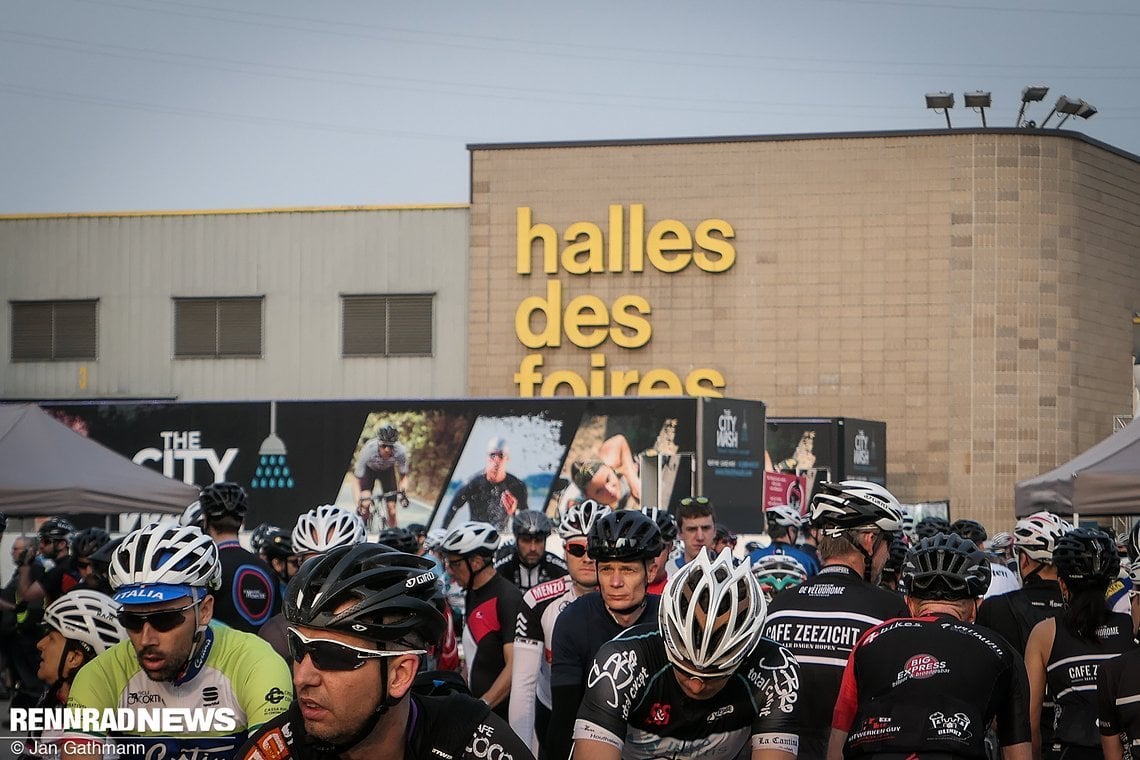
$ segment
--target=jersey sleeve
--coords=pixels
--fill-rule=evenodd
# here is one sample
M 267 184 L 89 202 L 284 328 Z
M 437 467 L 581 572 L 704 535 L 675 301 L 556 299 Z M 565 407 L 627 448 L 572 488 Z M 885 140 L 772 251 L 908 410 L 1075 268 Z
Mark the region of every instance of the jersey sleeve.
M 761 686 L 755 702 L 759 707 L 751 728 L 751 744 L 753 749 L 770 749 L 779 750 L 796 755 L 799 749 L 798 722 L 795 709 L 799 688 L 799 665 L 788 650 L 773 644 L 771 652 L 750 671 L 748 679 L 751 684 Z M 750 677 L 755 672 L 759 677 Z
M 856 674 L 856 663 L 862 642 L 861 639 L 850 653 L 842 676 L 838 695 L 832 718 L 832 728 L 845 733 L 850 733 L 853 722 L 857 712 L 859 700 L 858 686 Z
M 366 471 L 366 465 L 368 460 L 378 448 L 374 445 L 374 441 L 368 441 L 362 448 L 358 456 L 354 466 L 353 473 L 356 478 L 361 478 L 365 477 Z
M 292 701 L 292 679 L 289 667 L 266 642 L 251 636 L 248 640 L 251 645 L 241 651 L 241 656 L 233 660 L 235 673 L 231 674 L 237 697 L 246 716 L 249 731 L 286 712 Z
M 602 742 L 620 750 L 624 748 L 628 716 L 631 706 L 631 696 L 625 687 L 637 680 L 626 668 L 627 661 L 638 663 L 640 658 L 628 654 L 629 643 L 620 641 L 609 641 L 601 647 L 589 667 L 589 673 L 586 680 L 586 690 L 574 724 L 573 740 L 589 740 Z
M 530 638 L 520 638 L 516 636 L 513 654 L 511 688 L 508 713 L 510 724 L 519 736 L 530 745 L 532 752 L 537 754 L 538 742 L 535 733 L 535 706 L 539 671 L 543 654 L 543 641 Z
M 1008 682 L 1007 698 L 999 702 L 996 717 L 999 746 L 1003 747 L 1032 741 L 1030 717 L 1030 692 L 1027 672 L 1022 659 L 1007 642 L 1002 642 L 1006 647 L 1002 665 L 1006 669 L 1002 679 Z
M 94 709 L 101 710 L 118 707 L 119 693 L 115 686 L 126 687 L 127 675 L 116 676 L 114 667 L 110 667 L 116 660 L 112 649 L 89 662 L 77 673 L 69 693 L 67 705 L 68 709 Z M 76 729 L 65 732 L 64 740 L 77 740 L 90 739 L 101 740 L 106 738 L 106 733 L 82 732 Z M 131 646 L 128 642 L 117 646 Z
M 535 760 L 535 756 L 530 749 L 501 717 L 491 711 L 476 727 L 463 754 L 462 760 Z

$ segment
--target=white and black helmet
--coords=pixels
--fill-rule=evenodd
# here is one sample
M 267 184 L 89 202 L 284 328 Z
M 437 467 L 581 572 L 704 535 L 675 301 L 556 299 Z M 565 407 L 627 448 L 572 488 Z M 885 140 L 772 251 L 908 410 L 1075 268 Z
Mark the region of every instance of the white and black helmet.
M 791 505 L 784 504 L 770 507 L 765 510 L 765 515 L 769 525 L 777 525 L 786 528 L 794 528 L 799 529 L 803 522 L 802 517 L 798 508 Z
M 190 526 L 202 527 L 204 520 L 204 514 L 199 500 L 196 500 L 188 505 L 178 520 L 178 524 L 185 527 Z
M 1016 551 L 1038 562 L 1052 564 L 1053 554 L 1057 541 L 1071 529 L 1070 525 L 1055 514 L 1045 511 L 1040 511 L 1018 521 L 1015 526 L 1014 535 L 1014 546 Z
M 500 537 L 496 528 L 490 523 L 474 521 L 469 521 L 452 528 L 442 542 L 440 548 L 445 553 L 463 556 L 478 554 L 493 555 L 500 544 Z
M 54 601 L 44 609 L 43 622 L 61 634 L 65 639 L 80 643 L 91 658 L 127 639 L 127 633 L 116 617 L 121 606 L 104 594 L 88 589 L 74 589 Z
M 876 528 L 889 532 L 899 531 L 902 526 L 902 516 L 899 502 L 885 487 L 869 481 L 849 481 L 835 483 L 823 482 L 812 498 L 811 523 L 828 536 L 839 536 L 849 530 Z
M 333 505 L 321 505 L 300 516 L 292 532 L 293 551 L 298 554 L 321 553 L 338 546 L 348 546 L 366 541 L 366 528 L 360 517 L 355 513 Z
M 584 537 L 588 535 L 591 528 L 598 519 L 613 511 L 609 506 L 600 504 L 592 499 L 586 499 L 578 503 L 566 506 L 561 512 L 557 528 L 560 537 L 565 540 L 577 537 Z
M 735 564 L 730 550 L 726 549 L 714 558 L 707 552 L 701 552 L 669 578 L 660 600 L 659 625 L 668 658 L 674 666 L 688 675 L 704 678 L 723 676 L 735 670 L 755 646 L 761 635 L 767 612 L 767 603 L 748 563 Z
M 125 586 L 167 585 L 219 589 L 221 585 L 222 570 L 218 550 L 214 541 L 197 527 L 155 523 L 128 534 L 113 552 L 108 572 L 108 580 L 116 591 Z

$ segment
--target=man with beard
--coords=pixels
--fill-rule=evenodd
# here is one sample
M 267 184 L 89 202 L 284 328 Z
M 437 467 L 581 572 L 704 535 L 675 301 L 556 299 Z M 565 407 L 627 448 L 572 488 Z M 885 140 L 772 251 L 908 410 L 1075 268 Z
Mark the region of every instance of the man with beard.
M 193 755 L 230 759 L 251 730 L 288 709 L 293 691 L 288 667 L 261 638 L 213 622 L 214 599 L 208 591 L 221 586 L 221 566 L 217 545 L 197 528 L 157 523 L 129 534 L 112 554 L 109 577 L 121 608 L 117 617 L 130 638 L 93 659 L 77 674 L 68 699 L 68 708 L 110 711 L 114 714 L 157 708 L 183 708 L 201 724 L 170 737 L 135 728 L 109 731 L 117 746 L 136 750 L 120 757 L 173 757 Z M 64 735 L 64 757 L 101 757 L 108 734 L 71 730 Z

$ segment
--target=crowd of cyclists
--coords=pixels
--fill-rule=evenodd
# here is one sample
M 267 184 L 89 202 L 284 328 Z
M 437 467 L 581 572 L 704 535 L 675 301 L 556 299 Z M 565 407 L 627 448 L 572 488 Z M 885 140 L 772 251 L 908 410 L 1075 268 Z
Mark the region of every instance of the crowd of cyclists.
M 508 537 L 488 522 L 469 521 L 430 531 L 421 524 L 369 533 L 358 511 L 319 505 L 288 526 L 260 525 L 240 544 L 249 498 L 236 483 L 208 485 L 179 518 L 151 524 L 117 539 L 98 529 L 76 530 L 65 517 L 45 520 L 33 542 L 22 536 L 13 544 L 14 575 L 0 596 L 12 708 L 130 710 L 182 708 L 222 716 L 212 724 L 174 733 L 83 725 L 30 733 L 23 757 L 284 758 L 407 758 L 451 760 L 706 758 L 710 760 L 812 758 L 1130 758 L 1140 743 L 1140 560 L 1140 528 L 1119 537 L 1041 511 L 992 536 L 976 520 L 914 519 L 887 489 L 871 482 L 846 481 L 818 485 L 804 514 L 788 504 L 767 509 L 768 542 L 740 546 L 707 497 L 684 498 L 673 511 L 650 506 L 622 510 L 588 499 L 571 501 L 553 517 L 526 508 L 513 514 Z

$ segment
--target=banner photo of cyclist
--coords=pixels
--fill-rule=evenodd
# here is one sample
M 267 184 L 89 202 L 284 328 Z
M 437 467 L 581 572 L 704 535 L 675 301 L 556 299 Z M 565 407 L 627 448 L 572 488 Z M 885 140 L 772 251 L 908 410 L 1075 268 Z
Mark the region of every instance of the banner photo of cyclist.
M 445 528 L 470 520 L 492 523 L 501 533 L 508 533 L 511 519 L 519 511 L 544 508 L 546 496 L 551 490 L 559 464 L 565 452 L 562 436 L 565 420 L 544 413 L 512 416 L 481 416 L 476 418 L 431 527 Z
M 470 428 L 470 417 L 437 410 L 392 409 L 369 413 L 357 440 L 350 469 L 345 475 L 334 503 L 340 505 L 353 504 L 370 531 L 416 523 L 425 524 L 429 519 Z

